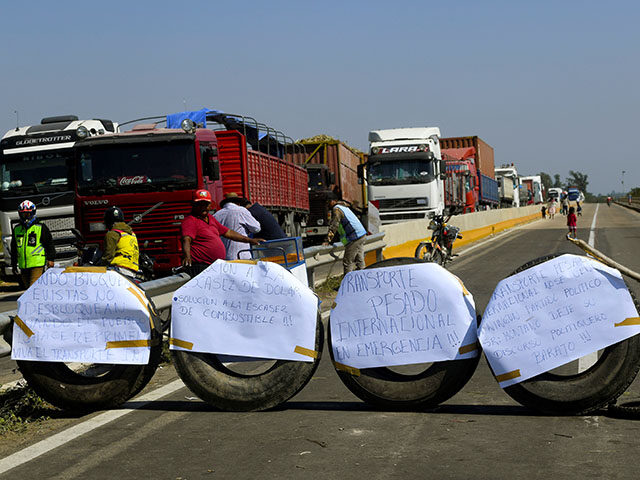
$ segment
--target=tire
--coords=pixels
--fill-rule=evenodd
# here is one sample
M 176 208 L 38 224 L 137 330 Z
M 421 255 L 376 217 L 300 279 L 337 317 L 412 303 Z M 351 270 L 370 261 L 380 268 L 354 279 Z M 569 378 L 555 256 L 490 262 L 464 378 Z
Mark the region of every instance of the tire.
M 430 261 L 431 252 L 432 248 L 432 244 L 428 242 L 420 242 L 416 248 L 414 255 L 416 259 L 424 261 Z
M 461 390 L 471 378 L 477 367 L 481 354 L 470 359 L 433 362 L 424 370 L 417 373 L 407 374 L 399 373 L 388 367 L 361 369 L 359 376 L 354 376 L 341 370 L 336 369 L 338 376 L 348 389 L 363 401 L 372 405 L 388 409 L 424 409 L 433 408 L 452 397 Z M 404 265 L 419 263 L 415 258 L 407 257 L 400 257 L 384 260 L 371 265 L 366 268 L 375 268 Z M 333 351 L 329 341 L 329 350 L 333 361 Z
M 507 394 L 524 406 L 543 413 L 557 415 L 583 415 L 613 403 L 632 383 L 640 367 L 640 334 L 605 348 L 602 352 L 599 359 L 591 368 L 581 373 L 565 376 L 547 372 L 504 389 Z M 559 256 L 555 254 L 538 258 L 523 265 L 513 272 L 512 275 L 520 272 Z M 640 305 L 634 295 L 630 290 L 636 309 L 640 310 Z
M 139 393 L 153 377 L 161 359 L 162 348 L 161 333 L 154 328 L 151 333 L 152 343 L 148 365 L 100 364 L 84 365 L 83 370 L 74 370 L 65 363 L 61 362 L 17 361 L 18 368 L 29 385 L 41 397 L 53 405 L 64 410 L 84 412 L 117 407 Z M 159 325 L 159 318 L 154 316 L 154 327 Z
M 227 367 L 216 354 L 192 352 L 179 350 L 171 350 L 173 362 L 180 377 L 188 388 L 201 399 L 219 410 L 228 411 L 259 411 L 273 408 L 285 402 L 294 396 L 308 383 L 315 372 L 320 361 L 324 340 L 324 329 L 318 314 L 315 350 L 319 356 L 312 362 L 304 362 L 284 360 L 274 360 L 272 365 L 265 371 L 258 374 L 249 374 L 239 373 Z

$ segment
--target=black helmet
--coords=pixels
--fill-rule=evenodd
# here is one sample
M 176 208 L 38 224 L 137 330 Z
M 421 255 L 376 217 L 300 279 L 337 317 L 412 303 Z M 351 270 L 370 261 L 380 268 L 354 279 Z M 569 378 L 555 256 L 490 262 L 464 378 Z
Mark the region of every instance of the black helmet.
M 104 222 L 106 226 L 111 226 L 117 222 L 124 222 L 124 213 L 120 208 L 116 206 L 112 206 L 107 209 L 104 214 Z

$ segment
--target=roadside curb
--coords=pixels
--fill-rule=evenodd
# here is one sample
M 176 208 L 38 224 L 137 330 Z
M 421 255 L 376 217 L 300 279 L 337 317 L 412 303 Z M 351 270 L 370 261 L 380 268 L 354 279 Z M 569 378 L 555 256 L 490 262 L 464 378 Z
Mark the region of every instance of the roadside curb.
M 529 223 L 541 219 L 540 213 L 526 215 L 526 216 L 508 220 L 478 228 L 460 232 L 464 238 L 455 242 L 455 247 L 459 248 L 476 242 L 509 229 Z M 383 258 L 404 257 L 413 257 L 418 244 L 426 240 L 427 236 L 418 239 L 409 241 L 399 245 L 386 247 L 383 251 Z

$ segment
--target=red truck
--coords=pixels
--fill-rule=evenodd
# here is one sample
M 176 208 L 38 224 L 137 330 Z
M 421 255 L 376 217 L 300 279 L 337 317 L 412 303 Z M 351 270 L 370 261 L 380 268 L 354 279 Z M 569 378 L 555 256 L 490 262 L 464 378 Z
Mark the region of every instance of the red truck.
M 442 158 L 446 161 L 447 180 L 445 180 L 445 204 L 457 207 L 464 205 L 464 212 L 474 211 L 480 208 L 496 208 L 500 202 L 498 187 L 498 183 L 495 179 L 494 162 L 494 153 L 493 148 L 477 136 L 470 137 L 453 137 L 440 139 Z
M 365 208 L 363 185 L 359 184 L 357 174 L 358 165 L 362 163 L 364 155 L 340 141 L 324 135 L 317 136 L 297 142 L 295 150 L 288 152 L 285 158 L 303 166 L 309 174 L 309 181 L 308 188 L 309 192 L 310 212 L 308 221 L 303 233 L 306 239 L 304 245 L 313 245 L 320 244 L 326 236 L 328 231 L 328 221 L 330 213 L 327 204 L 328 196 L 335 193 L 339 199 L 348 203 L 356 214 L 361 215 Z
M 133 227 L 142 250 L 154 259 L 154 270 L 158 276 L 169 273 L 171 268 L 180 265 L 182 250 L 180 235 L 180 223 L 190 211 L 193 194 L 198 188 L 211 191 L 216 206 L 223 198 L 224 194 L 233 192 L 263 205 L 275 215 L 289 235 L 300 235 L 300 225 L 305 223 L 309 210 L 307 173 L 303 168 L 283 159 L 284 147 L 270 135 L 264 135 L 244 125 L 237 129 L 222 129 L 197 128 L 193 122 L 183 122 L 183 129 L 156 128 L 155 124 L 138 125 L 128 132 L 88 138 L 76 144 L 76 171 L 75 224 L 89 244 L 101 246 L 105 232 L 102 215 L 108 206 L 116 205 L 124 211 L 126 221 L 134 220 Z M 272 148 L 269 154 L 264 152 L 265 139 Z M 256 149 L 247 146 L 251 139 L 262 139 L 253 145 Z M 135 220 L 144 214 L 144 218 Z

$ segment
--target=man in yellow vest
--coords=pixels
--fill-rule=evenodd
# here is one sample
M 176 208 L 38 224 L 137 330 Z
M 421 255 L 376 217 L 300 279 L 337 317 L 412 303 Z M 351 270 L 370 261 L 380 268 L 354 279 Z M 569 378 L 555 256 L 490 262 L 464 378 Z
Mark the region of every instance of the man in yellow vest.
M 121 273 L 134 278 L 139 268 L 139 250 L 137 238 L 131 227 L 124 222 L 124 213 L 118 206 L 112 206 L 105 211 L 104 218 L 104 223 L 108 231 L 105 236 L 104 245 L 104 251 L 102 257 L 103 264 L 112 266 Z
M 47 226 L 37 220 L 35 203 L 25 199 L 19 206 L 18 210 L 20 221 L 13 229 L 11 247 L 12 270 L 15 275 L 19 266 L 23 284 L 27 289 L 44 273 L 45 266 L 54 267 L 55 251 L 52 236 Z

